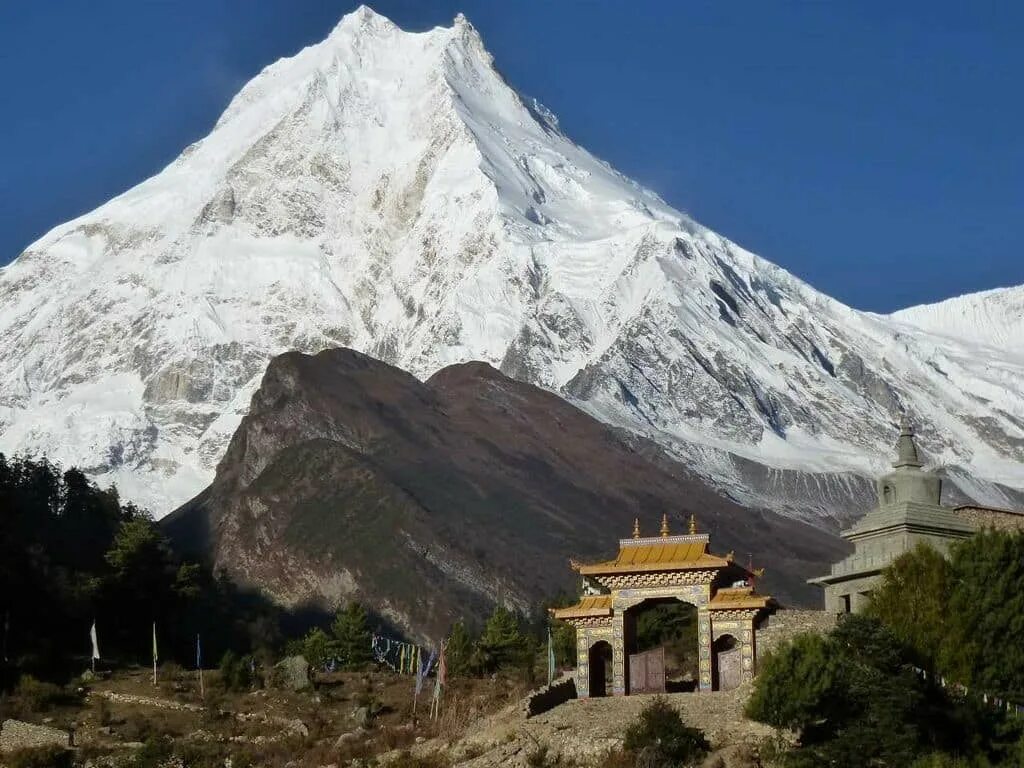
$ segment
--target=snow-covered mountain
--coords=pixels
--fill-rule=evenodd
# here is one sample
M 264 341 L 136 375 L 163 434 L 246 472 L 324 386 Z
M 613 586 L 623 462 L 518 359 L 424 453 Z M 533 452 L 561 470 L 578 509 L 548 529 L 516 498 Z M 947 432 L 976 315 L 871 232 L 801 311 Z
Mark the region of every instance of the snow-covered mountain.
M 207 484 L 272 355 L 347 345 L 425 377 L 445 365 L 477 358 L 563 395 L 602 419 L 653 438 L 729 491 L 751 502 L 780 504 L 799 514 L 828 511 L 827 494 L 885 465 L 899 413 L 906 410 L 919 427 L 921 443 L 934 462 L 961 467 L 965 488 L 993 503 L 1002 498 L 988 480 L 1024 488 L 1024 353 L 1020 347 L 1021 300 L 982 295 L 886 317 L 854 311 L 688 218 L 574 144 L 546 109 L 516 93 L 499 75 L 474 28 L 460 15 L 452 27 L 410 34 L 365 7 L 345 17 L 327 39 L 265 69 L 234 98 L 214 128 L 163 171 L 85 216 L 53 229 L 0 272 L 0 451 L 30 451 L 77 464 L 161 516 Z M 764 469 L 760 486 L 749 482 L 751 460 Z

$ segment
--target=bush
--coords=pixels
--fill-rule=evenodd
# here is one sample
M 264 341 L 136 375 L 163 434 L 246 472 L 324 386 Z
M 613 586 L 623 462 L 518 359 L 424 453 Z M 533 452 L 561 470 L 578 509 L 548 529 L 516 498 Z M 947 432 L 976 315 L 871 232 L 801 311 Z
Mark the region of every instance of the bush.
M 72 768 L 72 752 L 65 748 L 57 746 L 42 747 L 17 750 L 4 757 L 8 768 Z
M 686 726 L 677 710 L 661 697 L 657 697 L 644 707 L 636 720 L 627 727 L 623 746 L 624 750 L 650 766 L 685 766 L 694 764 L 706 755 L 710 747 L 701 730 Z
M 226 691 L 248 691 L 253 685 L 252 658 L 248 656 L 239 657 L 230 650 L 225 653 L 220 662 L 219 669 L 221 683 Z
M 135 753 L 131 765 L 135 768 L 159 768 L 173 756 L 171 739 L 160 737 L 151 737 L 146 739 L 141 748 Z
M 62 703 L 68 698 L 62 688 L 54 684 L 40 681 L 30 675 L 24 675 L 20 679 L 14 694 L 19 701 L 23 710 L 31 713 L 44 712 Z

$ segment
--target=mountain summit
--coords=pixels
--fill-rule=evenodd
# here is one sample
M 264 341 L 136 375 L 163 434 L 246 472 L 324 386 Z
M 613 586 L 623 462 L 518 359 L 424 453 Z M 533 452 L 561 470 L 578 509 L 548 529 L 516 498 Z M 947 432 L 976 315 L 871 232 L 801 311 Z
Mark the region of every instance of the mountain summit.
M 1024 360 L 1018 352 L 915 326 L 921 312 L 894 318 L 856 312 L 689 219 L 568 140 L 549 111 L 515 92 L 500 76 L 474 28 L 460 16 L 451 27 L 408 33 L 365 7 L 345 17 L 325 40 L 263 70 L 233 99 L 209 135 L 191 146 L 163 171 L 90 213 L 53 229 L 0 272 L 0 450 L 35 452 L 76 464 L 162 515 L 207 485 L 273 354 L 350 346 L 425 378 L 446 365 L 477 359 L 566 397 L 605 421 L 654 439 L 734 495 L 808 516 L 825 510 L 835 489 L 881 467 L 901 412 L 909 413 L 930 461 L 961 468 L 961 487 L 993 504 L 1005 498 L 991 480 L 1024 488 Z

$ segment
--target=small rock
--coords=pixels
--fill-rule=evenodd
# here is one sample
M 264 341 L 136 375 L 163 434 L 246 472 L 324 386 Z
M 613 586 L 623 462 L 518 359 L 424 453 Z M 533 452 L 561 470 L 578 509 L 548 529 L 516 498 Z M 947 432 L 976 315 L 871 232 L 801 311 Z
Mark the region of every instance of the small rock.
M 372 715 L 368 707 L 362 706 L 354 709 L 351 715 L 351 719 L 357 726 L 365 728 L 369 726 L 372 720 Z
M 358 740 L 361 735 L 357 732 L 348 732 L 340 735 L 335 742 L 335 748 L 341 748 L 347 744 Z
M 296 734 L 306 737 L 310 734 L 308 728 L 301 719 L 295 718 L 287 723 L 288 730 Z

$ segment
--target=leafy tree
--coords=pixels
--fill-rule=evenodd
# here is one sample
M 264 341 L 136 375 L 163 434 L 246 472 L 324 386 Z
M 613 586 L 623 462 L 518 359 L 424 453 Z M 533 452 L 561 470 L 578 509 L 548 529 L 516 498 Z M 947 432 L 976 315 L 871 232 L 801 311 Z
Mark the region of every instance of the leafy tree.
M 948 636 L 947 620 L 950 615 L 949 602 L 953 581 L 950 564 L 938 551 L 924 543 L 919 543 L 916 548 L 900 556 L 885 569 L 879 587 L 873 592 L 867 613 L 880 619 L 900 641 L 913 650 L 916 662 L 927 669 L 934 670 Z
M 678 711 L 659 695 L 644 706 L 636 720 L 627 727 L 623 745 L 624 750 L 636 758 L 638 764 L 661 766 L 686 766 L 695 765 L 709 752 L 710 746 L 702 731 L 685 725 Z
M 337 614 L 332 625 L 332 630 L 337 656 L 345 668 L 351 670 L 362 669 L 372 660 L 371 645 L 371 636 L 368 626 L 367 610 L 359 602 L 353 602 Z
M 488 620 L 478 643 L 482 668 L 486 671 L 492 671 L 505 667 L 521 665 L 528 651 L 526 639 L 520 629 L 516 615 L 499 603 Z

